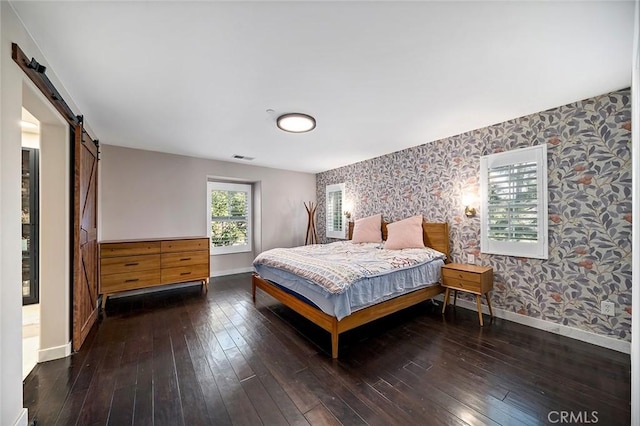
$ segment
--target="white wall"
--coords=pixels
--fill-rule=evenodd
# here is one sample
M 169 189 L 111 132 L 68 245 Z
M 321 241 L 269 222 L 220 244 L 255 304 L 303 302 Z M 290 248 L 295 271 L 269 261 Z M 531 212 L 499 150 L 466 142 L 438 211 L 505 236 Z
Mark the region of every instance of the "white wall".
M 99 202 L 100 240 L 207 235 L 206 218 L 206 183 L 208 177 L 221 177 L 259 183 L 260 199 L 254 201 L 261 209 L 261 225 L 258 230 L 258 251 L 278 247 L 289 247 L 304 244 L 307 222 L 307 215 L 303 203 L 307 201 L 315 201 L 316 193 L 315 174 L 294 172 L 242 164 L 174 155 L 107 145 L 103 145 L 101 149 Z M 255 253 L 212 256 L 211 262 L 212 276 L 250 269 Z
M 20 122 L 25 94 L 34 94 L 36 104 L 44 108 L 41 112 L 49 118 L 36 116 L 44 122 L 58 128 L 49 133 L 58 134 L 56 138 L 68 140 L 65 135 L 60 135 L 61 118 L 42 97 L 11 57 L 11 42 L 17 43 L 28 57 L 34 57 L 47 67 L 47 75 L 73 110 L 79 112 L 72 100 L 19 20 L 8 2 L 0 1 L 0 207 L 0 425 L 27 425 L 27 412 L 22 406 L 22 368 L 21 319 L 22 315 L 21 270 L 20 180 L 21 176 L 21 133 Z M 56 342 L 68 340 L 69 316 L 69 276 L 50 276 L 62 287 L 52 290 L 55 294 L 51 304 L 53 310 L 47 328 L 52 327 L 57 330 L 53 337 Z M 57 241 L 55 251 L 58 260 L 68 266 L 69 260 L 68 245 Z M 57 207 L 68 202 L 65 193 L 57 194 Z M 60 173 L 68 173 L 68 168 L 61 164 L 51 166 Z M 52 225 L 63 230 L 68 221 L 65 217 L 65 223 Z M 36 113 L 30 105 L 30 111 Z M 67 232 L 64 241 L 68 240 Z M 44 277 L 41 273 L 41 284 Z
M 0 172 L 1 215 L 0 220 L 0 363 L 0 425 L 26 424 L 25 412 L 22 407 L 22 393 L 21 368 L 22 364 L 21 337 L 21 293 L 19 283 L 21 282 L 20 227 L 20 177 L 21 131 L 19 124 L 21 116 L 21 98 L 22 84 L 12 64 L 10 49 L 9 24 L 11 11 L 6 2 L 1 2 L 1 39 L 0 60 L 2 71 L 0 75 L 1 81 L 1 107 Z
M 39 133 L 35 133 L 25 132 L 23 130 L 22 135 L 22 140 L 21 138 L 22 147 L 27 148 L 32 148 L 39 149 L 40 147 L 40 137 Z
M 71 353 L 69 312 L 71 311 L 70 234 L 70 221 L 71 214 L 70 203 L 70 170 L 69 125 L 49 124 L 41 121 L 40 175 L 40 272 L 39 276 L 40 292 L 40 342 L 38 356 L 38 363 L 67 356 Z

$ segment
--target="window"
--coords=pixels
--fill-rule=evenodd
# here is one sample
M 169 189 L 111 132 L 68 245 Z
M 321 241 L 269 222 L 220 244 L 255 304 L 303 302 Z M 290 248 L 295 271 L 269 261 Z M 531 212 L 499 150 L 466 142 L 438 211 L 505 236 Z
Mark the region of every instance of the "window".
M 245 252 L 252 251 L 252 223 L 251 216 L 252 186 L 248 184 L 243 184 L 219 182 L 208 182 L 207 186 L 208 200 L 208 232 L 211 239 L 211 254 L 223 254 Z
M 548 219 L 547 196 L 547 155 L 546 144 L 532 147 L 483 156 L 480 161 L 480 179 L 482 199 L 481 238 L 481 252 L 486 253 L 545 259 L 548 258 L 548 248 L 547 227 Z
M 345 237 L 344 218 L 343 213 L 344 183 L 339 184 L 329 185 L 326 188 L 326 236 L 329 238 L 339 238 L 344 239 Z

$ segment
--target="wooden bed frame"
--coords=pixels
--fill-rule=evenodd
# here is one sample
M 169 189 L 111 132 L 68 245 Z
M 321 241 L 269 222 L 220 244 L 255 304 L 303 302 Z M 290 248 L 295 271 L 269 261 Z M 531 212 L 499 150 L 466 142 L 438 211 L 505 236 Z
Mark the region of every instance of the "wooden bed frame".
M 338 338 L 341 333 L 432 298 L 444 291 L 443 287 L 436 285 L 416 290 L 354 312 L 350 315 L 340 320 L 304 302 L 254 273 L 252 279 L 252 296 L 254 304 L 256 303 L 256 288 L 259 288 L 279 301 L 283 304 L 325 330 L 331 333 L 332 358 L 338 358 Z M 423 222 L 423 233 L 425 245 L 444 253 L 449 257 L 449 236 L 447 223 L 429 223 Z M 386 223 L 382 222 L 383 240 L 387 235 Z M 353 228 L 353 222 L 349 222 L 349 239 L 351 239 Z

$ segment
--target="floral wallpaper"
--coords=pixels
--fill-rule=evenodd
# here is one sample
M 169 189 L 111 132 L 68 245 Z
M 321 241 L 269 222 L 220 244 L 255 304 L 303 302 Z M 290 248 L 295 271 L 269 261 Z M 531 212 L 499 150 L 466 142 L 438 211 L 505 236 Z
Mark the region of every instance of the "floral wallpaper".
M 627 341 L 631 338 L 631 118 L 630 93 L 628 89 L 574 103 L 321 173 L 317 175 L 317 198 L 324 201 L 325 185 L 345 182 L 345 203 L 355 219 L 379 213 L 389 222 L 421 213 L 428 221 L 448 221 L 450 228 L 452 262 L 466 263 L 467 253 L 477 255 L 476 263 L 493 267 L 495 279 L 491 296 L 494 307 Z M 549 228 L 549 260 L 543 260 L 484 254 L 480 252 L 480 215 L 468 219 L 463 213 L 462 197 L 468 193 L 479 195 L 479 159 L 482 155 L 535 145 L 547 143 L 548 155 Z M 325 243 L 325 205 L 320 201 L 317 211 L 318 236 Z M 615 317 L 599 314 L 602 300 L 615 301 Z

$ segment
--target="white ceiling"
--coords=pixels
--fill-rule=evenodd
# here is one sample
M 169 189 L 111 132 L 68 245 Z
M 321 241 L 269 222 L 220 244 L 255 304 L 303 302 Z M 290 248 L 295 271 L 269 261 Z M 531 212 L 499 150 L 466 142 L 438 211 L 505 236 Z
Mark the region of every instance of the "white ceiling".
M 228 2 L 142 1 L 58 2 L 13 1 L 12 5 L 75 102 L 102 143 L 229 161 L 235 153 L 256 158 L 251 164 L 310 172 L 319 172 L 630 86 L 634 2 L 630 1 L 514 2 L 326 2 Z M 317 128 L 308 134 L 288 134 L 276 129 L 275 117 L 286 112 L 303 112 L 317 117 Z

